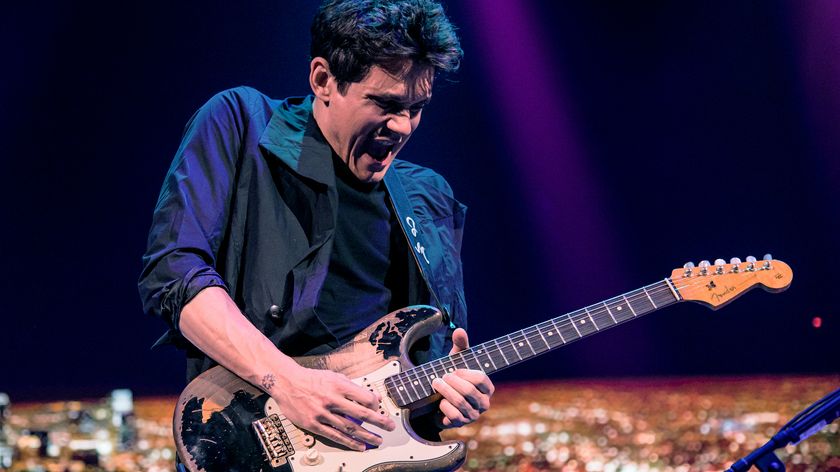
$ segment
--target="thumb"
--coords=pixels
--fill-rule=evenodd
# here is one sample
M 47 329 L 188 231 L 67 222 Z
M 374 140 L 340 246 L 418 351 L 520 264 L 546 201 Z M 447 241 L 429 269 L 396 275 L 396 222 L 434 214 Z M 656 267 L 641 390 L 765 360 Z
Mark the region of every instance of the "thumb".
M 453 346 L 450 352 L 450 355 L 457 353 L 466 349 L 469 347 L 469 342 L 467 332 L 462 328 L 456 328 L 452 335 Z

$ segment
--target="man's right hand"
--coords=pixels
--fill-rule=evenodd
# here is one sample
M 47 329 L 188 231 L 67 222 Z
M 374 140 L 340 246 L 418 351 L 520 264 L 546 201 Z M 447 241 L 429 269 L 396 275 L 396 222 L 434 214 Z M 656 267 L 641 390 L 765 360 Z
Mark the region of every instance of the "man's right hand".
M 310 432 L 327 438 L 350 448 L 362 451 L 366 449 L 365 443 L 375 446 L 382 444 L 382 439 L 359 425 L 359 421 L 371 424 L 389 431 L 395 429 L 395 423 L 390 417 L 379 413 L 381 396 L 354 383 L 344 375 L 330 371 L 304 368 L 299 366 L 281 377 L 268 374 L 264 377 L 261 387 L 271 394 L 286 417 L 297 426 Z
M 365 422 L 386 430 L 394 430 L 395 424 L 389 417 L 379 413 L 380 396 L 354 383 L 344 375 L 330 371 L 304 368 L 284 354 L 246 319 L 224 289 L 210 286 L 198 293 L 182 310 L 179 322 L 180 331 L 192 344 L 223 366 L 243 379 L 261 388 L 272 396 L 286 417 L 297 426 L 353 449 L 365 450 L 365 443 L 377 446 L 381 444 L 381 438 L 359 426 L 358 421 Z

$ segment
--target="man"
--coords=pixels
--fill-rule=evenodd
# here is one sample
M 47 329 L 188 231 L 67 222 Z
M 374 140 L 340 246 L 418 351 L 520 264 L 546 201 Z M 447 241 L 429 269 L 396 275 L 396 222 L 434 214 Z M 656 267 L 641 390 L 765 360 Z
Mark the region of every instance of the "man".
M 354 418 L 391 431 L 394 421 L 377 413 L 378 396 L 338 373 L 303 368 L 288 356 L 322 354 L 334 349 L 389 311 L 408 304 L 431 303 L 441 308 L 455 325 L 433 336 L 422 360 L 467 348 L 465 326 L 465 311 L 459 251 L 464 207 L 453 198 L 448 184 L 431 170 L 394 159 L 420 123 L 423 108 L 430 100 L 435 73 L 456 70 L 462 54 L 457 36 L 439 4 L 432 0 L 328 0 L 320 8 L 313 23 L 309 79 L 313 96 L 275 101 L 248 87 L 229 90 L 214 97 L 192 117 L 162 188 L 156 208 L 139 287 L 146 311 L 167 320 L 171 329 L 161 341 L 183 345 L 188 355 L 188 380 L 218 363 L 272 396 L 289 419 L 298 426 L 356 450 L 381 444 L 381 439 L 347 418 Z M 488 406 L 494 387 L 482 371 L 457 370 L 432 384 L 442 398 L 435 421 L 439 427 L 455 427 L 474 421 Z

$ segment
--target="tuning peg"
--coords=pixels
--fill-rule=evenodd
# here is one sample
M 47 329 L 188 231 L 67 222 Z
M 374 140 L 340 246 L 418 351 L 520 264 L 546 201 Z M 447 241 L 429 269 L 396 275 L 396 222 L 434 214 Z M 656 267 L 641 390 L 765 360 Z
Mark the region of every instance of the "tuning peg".
M 736 257 L 734 257 L 730 259 L 730 263 L 733 264 L 741 264 L 742 261 L 738 258 Z
M 746 261 L 750 263 L 754 263 L 758 260 L 753 256 L 747 256 Z
M 722 259 L 719 258 L 715 260 L 715 265 L 718 266 L 726 264 L 726 261 Z
M 682 267 L 689 270 L 694 268 L 695 266 L 696 265 L 692 262 L 688 262 Z
M 709 261 L 707 260 L 703 260 L 699 262 L 698 266 L 702 268 L 709 267 L 710 265 Z
M 768 253 L 763 256 L 763 260 L 768 261 L 773 259 L 771 254 Z

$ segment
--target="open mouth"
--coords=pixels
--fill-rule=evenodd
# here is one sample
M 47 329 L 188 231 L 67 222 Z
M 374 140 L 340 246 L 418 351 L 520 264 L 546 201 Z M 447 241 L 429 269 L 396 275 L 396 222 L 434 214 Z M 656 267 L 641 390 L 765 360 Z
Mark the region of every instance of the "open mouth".
M 374 159 L 381 162 L 388 158 L 391 153 L 396 145 L 396 143 L 389 141 L 373 141 L 368 144 L 366 151 L 370 156 Z

